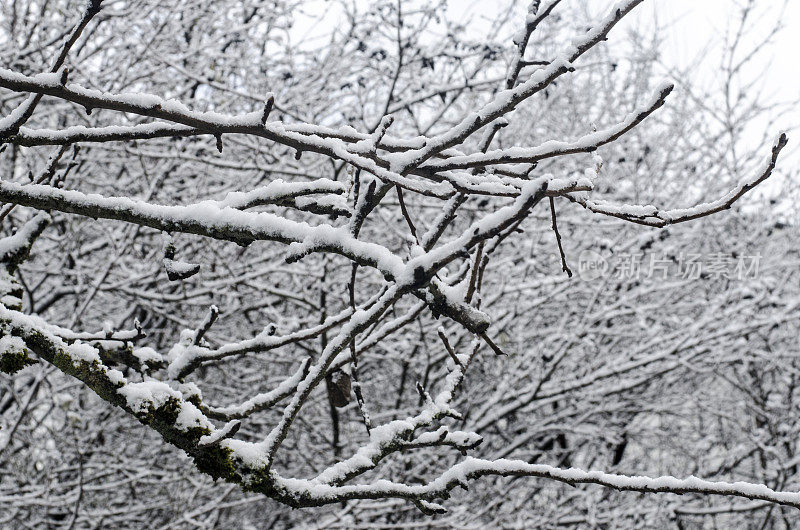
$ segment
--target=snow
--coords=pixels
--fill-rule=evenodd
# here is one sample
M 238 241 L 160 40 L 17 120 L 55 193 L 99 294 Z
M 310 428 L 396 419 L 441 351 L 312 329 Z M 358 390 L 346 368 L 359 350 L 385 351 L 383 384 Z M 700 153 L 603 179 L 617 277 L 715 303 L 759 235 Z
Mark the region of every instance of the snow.
M 181 430 L 188 430 L 194 428 L 202 428 L 213 430 L 214 426 L 193 403 L 185 401 L 181 392 L 174 389 L 164 382 L 152 380 L 135 383 L 127 383 L 116 391 L 124 397 L 129 408 L 137 414 L 147 413 L 152 409 L 159 409 L 170 401 L 174 401 L 179 408 L 177 417 L 174 426 Z
M 182 430 L 188 430 L 192 428 L 205 428 L 211 430 L 215 429 L 213 425 L 193 403 L 182 401 L 180 403 L 180 410 L 175 422 L 175 427 Z M 177 395 L 181 395 L 179 391 Z
M 202 400 L 202 392 L 200 388 L 196 384 L 192 382 L 186 383 L 181 383 L 177 385 L 177 390 L 182 393 L 185 399 L 198 398 L 196 399 Z
M 136 413 L 146 413 L 151 408 L 157 409 L 163 406 L 171 399 L 178 400 L 182 397 L 180 393 L 172 389 L 168 384 L 158 381 L 146 381 L 137 383 L 129 383 L 116 391 L 125 398 L 128 406 Z
M 155 137 L 161 135 L 174 135 L 179 136 L 183 133 L 195 130 L 191 127 L 177 124 L 158 122 L 142 124 L 128 126 L 124 125 L 112 125 L 100 127 L 89 127 L 82 125 L 71 126 L 60 129 L 31 129 L 27 127 L 20 127 L 20 135 L 30 140 L 35 140 L 51 142 L 66 142 L 79 138 L 89 140 L 100 141 L 113 138 L 124 139 L 132 136 L 141 137 Z
M 85 361 L 90 363 L 95 362 L 100 362 L 99 351 L 94 347 L 88 344 L 83 343 L 80 341 L 76 341 L 66 348 L 70 356 L 74 359 Z
M 314 207 L 329 209 L 344 213 L 350 215 L 352 211 L 344 197 L 336 195 L 331 196 L 317 197 L 297 197 L 294 202 L 298 209 L 313 211 Z
M 34 101 L 35 95 L 31 94 L 19 105 L 7 115 L 0 119 L 0 132 L 5 132 L 13 128 L 20 121 L 24 118 L 24 115 L 28 110 Z M 5 73 L 15 74 L 16 73 L 9 70 L 1 69 Z M 9 76 L 12 77 L 25 77 L 18 74 L 17 76 Z
M 235 429 L 242 423 L 238 420 L 234 420 L 229 422 L 220 429 L 213 430 L 211 434 L 202 436 L 199 441 L 198 445 L 204 446 L 205 445 L 211 445 L 227 437 Z
M 181 371 L 191 363 L 195 357 L 200 357 L 201 352 L 206 348 L 193 345 L 194 330 L 184 330 L 180 342 L 174 345 L 167 354 L 167 358 L 170 363 L 167 370 L 167 376 L 172 379 L 175 379 Z M 187 335 L 190 335 L 187 341 Z
M 262 468 L 267 465 L 267 457 L 263 445 L 236 439 L 224 439 L 219 446 L 230 449 L 238 460 L 246 466 L 257 469 Z
M 183 230 L 187 232 L 215 235 L 220 238 L 239 239 L 270 240 L 299 243 L 306 249 L 323 249 L 341 253 L 377 267 L 383 272 L 397 276 L 403 268 L 402 260 L 386 248 L 375 243 L 361 241 L 351 236 L 346 227 L 333 227 L 327 224 L 312 226 L 305 222 L 298 222 L 265 212 L 245 212 L 225 206 L 213 201 L 205 201 L 186 206 L 172 206 L 158 205 L 122 197 L 106 197 L 95 194 L 85 194 L 72 190 L 62 190 L 42 185 L 22 185 L 15 183 L 0 181 L 0 198 L 11 198 L 19 203 L 40 204 L 44 200 L 61 210 L 116 219 L 134 219 L 143 224 L 157 228 Z
M 24 224 L 15 231 L 13 235 L 6 237 L 0 239 L 0 258 L 16 253 L 21 249 L 27 247 L 30 243 L 34 234 L 41 230 L 42 225 L 50 221 L 50 215 L 45 212 L 39 212 L 32 219 Z
M 81 362 L 96 363 L 100 364 L 100 359 L 98 350 L 92 346 L 77 340 L 73 344 L 68 344 L 60 337 L 54 333 L 60 328 L 47 324 L 44 320 L 37 316 L 33 315 L 28 315 L 0 306 L 0 319 L 6 320 L 11 323 L 14 327 L 22 329 L 25 332 L 34 332 L 43 334 L 54 346 L 58 348 L 71 359 L 74 365 L 78 366 Z
M 317 194 L 341 194 L 347 191 L 343 183 L 323 178 L 314 181 L 302 182 L 286 182 L 281 179 L 277 179 L 262 187 L 256 188 L 248 192 L 229 192 L 224 199 L 217 204 L 222 208 L 228 207 L 239 209 L 244 209 L 258 205 L 276 203 L 289 198 L 294 198 L 306 195 Z
M 137 358 L 142 365 L 145 365 L 149 363 L 155 363 L 163 361 L 163 357 L 157 352 L 153 349 L 148 347 L 137 347 L 132 349 L 132 355 Z
M 0 338 L 0 353 L 19 353 L 28 350 L 24 342 L 21 338 L 11 335 L 5 335 Z
M 169 279 L 173 281 L 180 279 L 185 279 L 199 272 L 200 268 L 200 265 L 179 260 L 175 260 L 167 258 L 163 258 L 163 263 Z
M 109 380 L 113 383 L 117 385 L 124 385 L 127 381 L 122 372 L 116 369 L 106 369 L 105 373 Z

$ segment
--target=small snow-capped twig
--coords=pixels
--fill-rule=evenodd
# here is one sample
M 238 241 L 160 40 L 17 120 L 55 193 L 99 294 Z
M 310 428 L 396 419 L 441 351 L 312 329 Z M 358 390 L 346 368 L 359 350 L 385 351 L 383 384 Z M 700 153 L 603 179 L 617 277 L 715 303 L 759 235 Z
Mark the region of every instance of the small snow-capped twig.
M 775 168 L 779 155 L 789 141 L 785 133 L 781 133 L 772 146 L 771 154 L 766 160 L 762 169 L 753 176 L 741 182 L 724 196 L 714 201 L 697 205 L 693 207 L 662 211 L 651 205 L 644 206 L 634 205 L 614 205 L 565 194 L 565 197 L 592 212 L 607 215 L 638 224 L 660 228 L 669 225 L 693 220 L 711 215 L 729 208 L 744 195 L 771 176 Z
M 200 264 L 194 264 L 179 260 L 175 260 L 176 248 L 172 236 L 167 233 L 167 241 L 162 261 L 169 280 L 172 281 L 184 280 L 197 274 L 200 270 Z
M 524 26 L 518 33 L 514 35 L 513 42 L 517 46 L 517 50 L 513 57 L 506 76 L 505 83 L 505 88 L 509 89 L 513 87 L 522 69 L 527 64 L 524 60 L 525 53 L 531 36 L 536 29 L 546 18 L 550 16 L 553 10 L 562 0 L 552 0 L 541 12 L 539 11 L 541 0 L 532 0 L 529 6 Z
M 367 152 L 373 155 L 375 155 L 388 129 L 394 123 L 394 117 L 391 115 L 385 115 L 380 121 L 375 131 L 368 140 L 364 140 L 354 146 L 356 149 L 361 148 L 366 148 Z
M 362 341 L 357 344 L 358 351 L 365 351 L 381 343 L 386 337 L 402 328 L 417 317 L 427 306 L 426 302 L 418 302 L 407 311 L 396 318 L 386 322 L 366 336 Z
M 269 409 L 296 391 L 297 386 L 307 375 L 312 359 L 307 357 L 295 372 L 271 391 L 259 394 L 238 405 L 234 405 L 222 407 L 215 407 L 206 404 L 200 408 L 209 418 L 228 421 L 234 419 L 243 419 L 263 410 Z
M 148 123 L 133 125 L 115 125 L 99 127 L 74 126 L 61 129 L 30 129 L 22 126 L 17 134 L 8 137 L 5 141 L 11 144 L 30 147 L 45 145 L 71 145 L 80 142 L 101 143 L 119 141 L 155 139 L 160 138 L 177 138 L 212 134 L 206 130 L 195 128 L 178 124 L 164 123 Z
M 356 203 L 354 209 L 355 214 L 350 218 L 349 229 L 352 236 L 357 237 L 360 231 L 361 227 L 369 212 L 374 207 L 374 203 L 376 199 L 376 191 L 377 183 L 374 179 L 369 181 L 365 190 L 356 197 Z
M 454 218 L 459 207 L 466 201 L 467 197 L 465 194 L 461 193 L 452 197 L 443 205 L 442 210 L 437 216 L 432 224 L 431 228 L 421 237 L 421 245 L 427 252 L 434 246 Z
M 464 485 L 467 481 L 486 476 L 538 477 L 572 485 L 585 484 L 595 484 L 617 490 L 644 493 L 664 493 L 683 494 L 692 493 L 738 497 L 767 501 L 800 509 L 800 492 L 776 491 L 764 485 L 741 482 L 715 482 L 692 477 L 681 479 L 670 476 L 650 477 L 615 474 L 598 471 L 589 471 L 573 468 L 565 469 L 542 464 L 532 464 L 518 460 L 485 460 L 468 457 L 463 461 L 455 465 L 430 482 L 422 485 L 409 485 L 386 481 L 374 484 L 346 485 L 321 484 L 317 481 L 289 480 L 279 479 L 278 483 L 294 495 L 304 495 L 309 505 L 337 502 L 353 499 L 381 497 L 405 498 L 413 502 L 421 499 L 428 500 L 449 498 L 451 489 Z
M 416 449 L 426 447 L 432 447 L 449 446 L 454 448 L 463 454 L 468 450 L 473 449 L 479 445 L 483 440 L 481 436 L 473 432 L 455 431 L 451 431 L 447 426 L 443 426 L 435 431 L 422 433 L 410 441 L 403 443 L 403 449 Z
M 140 326 L 137 321 L 134 330 L 127 330 L 111 331 L 107 333 L 99 333 L 83 332 L 77 333 L 65 329 L 63 333 L 57 333 L 58 336 L 67 341 L 72 341 L 79 340 L 84 342 L 101 341 L 111 341 L 124 343 L 133 342 L 146 337 L 147 335 Z
M 526 218 L 529 213 L 546 195 L 550 178 L 549 176 L 527 182 L 514 202 L 494 212 L 475 222 L 458 237 L 438 247 L 431 250 L 421 257 L 410 260 L 406 267 L 415 267 L 417 262 L 425 263 L 426 267 L 432 270 L 439 270 L 458 257 L 461 250 L 468 250 L 483 241 L 499 234 L 512 225 Z
M 117 219 L 170 232 L 190 233 L 239 243 L 245 245 L 257 240 L 268 240 L 286 243 L 313 241 L 312 250 L 340 253 L 361 264 L 381 269 L 385 274 L 398 275 L 403 266 L 401 259 L 382 245 L 358 240 L 348 235 L 346 230 L 325 224 L 314 226 L 265 212 L 248 212 L 236 210 L 214 201 L 208 201 L 186 206 L 157 205 L 124 197 L 105 197 L 85 194 L 72 190 L 67 191 L 39 185 L 22 185 L 0 180 L 0 199 L 40 209 L 51 209 L 98 218 Z
M 209 313 L 196 331 L 194 337 L 193 341 L 194 345 L 200 345 L 202 340 L 204 336 L 208 331 L 217 319 L 219 314 L 219 310 L 216 305 L 211 305 L 209 309 Z
M 416 430 L 429 425 L 433 422 L 446 416 L 457 416 L 450 406 L 450 402 L 463 380 L 466 369 L 478 351 L 479 344 L 476 340 L 470 354 L 446 377 L 444 387 L 435 398 L 430 396 L 418 381 L 415 386 L 426 406 L 416 415 L 402 420 L 396 420 L 374 428 L 367 444 L 358 449 L 354 455 L 327 468 L 314 479 L 313 483 L 342 484 L 374 468 L 387 456 L 397 451 L 430 445 L 450 445 L 462 451 L 475 447 L 480 443 L 481 437 L 474 433 L 449 432 L 444 426 L 431 433 L 422 433 L 411 440 L 407 440 Z
M 0 239 L 0 261 L 9 273 L 14 273 L 18 267 L 28 256 L 33 244 L 51 222 L 51 218 L 49 214 L 45 212 L 40 212 L 16 230 L 15 234 Z
M 339 353 L 343 351 L 354 338 L 382 315 L 403 294 L 397 285 L 389 288 L 371 307 L 354 313 L 347 324 L 330 340 L 317 361 L 309 370 L 308 374 L 298 386 L 292 399 L 285 409 L 279 422 L 259 445 L 265 456 L 267 470 L 271 467 L 278 449 L 288 434 L 289 429 L 303 405 L 313 390 L 324 378 L 331 365 Z
M 53 178 L 56 172 L 60 160 L 67 150 L 70 145 L 63 145 L 51 156 L 47 163 L 43 172 L 37 177 L 32 179 L 34 183 L 41 184 L 50 182 Z M 16 205 L 12 203 L 3 206 L 0 210 L 0 221 L 6 218 Z M 77 154 L 77 146 L 75 146 L 75 151 Z
M 62 67 L 69 52 L 77 41 L 85 28 L 100 10 L 102 0 L 90 0 L 77 24 L 73 27 L 50 68 L 50 73 L 56 74 Z M 41 99 L 43 94 L 32 94 L 9 115 L 4 118 L 0 119 L 0 142 L 17 133 L 22 125 L 27 122 L 33 114 Z M 58 82 L 63 86 L 67 80 L 68 72 L 65 67 L 58 76 Z
M 215 445 L 226 439 L 233 437 L 238 431 L 241 426 L 241 420 L 231 420 L 221 428 L 213 431 L 209 434 L 201 437 L 198 442 L 198 446 L 204 446 Z
M 230 116 L 212 112 L 199 112 L 191 110 L 181 103 L 148 94 L 111 94 L 85 88 L 74 83 L 63 87 L 57 78 L 49 74 L 28 76 L 0 68 L 0 86 L 18 92 L 32 92 L 38 95 L 45 94 L 83 105 L 88 109 L 101 108 L 161 119 L 172 123 L 195 128 L 216 136 L 224 134 L 245 134 L 266 138 L 291 148 L 298 152 L 309 151 L 329 156 L 370 172 L 385 181 L 427 196 L 445 198 L 453 194 L 452 186 L 446 183 L 432 183 L 409 177 L 391 170 L 357 149 L 353 149 L 335 134 L 306 135 L 274 122 L 260 123 L 261 113 L 255 112 L 237 116 Z M 318 130 L 313 126 L 304 128 L 313 131 Z M 296 126 L 294 130 L 304 130 Z
M 477 280 L 478 272 L 482 258 L 484 246 L 485 242 L 482 241 L 477 247 L 470 271 L 470 277 L 467 286 L 467 290 L 464 297 L 464 303 L 470 303 L 477 288 Z
M 347 321 L 355 312 L 349 307 L 330 317 L 316 326 L 310 327 L 285 335 L 275 335 L 275 327 L 270 325 L 255 337 L 238 342 L 223 345 L 216 349 L 196 348 L 189 363 L 180 358 L 174 360 L 170 370 L 180 378 L 184 377 L 202 364 L 218 361 L 230 357 L 249 353 L 269 351 L 284 346 L 316 337 Z M 360 309 L 369 308 L 385 294 L 387 288 L 383 287 L 372 297 L 358 308 Z

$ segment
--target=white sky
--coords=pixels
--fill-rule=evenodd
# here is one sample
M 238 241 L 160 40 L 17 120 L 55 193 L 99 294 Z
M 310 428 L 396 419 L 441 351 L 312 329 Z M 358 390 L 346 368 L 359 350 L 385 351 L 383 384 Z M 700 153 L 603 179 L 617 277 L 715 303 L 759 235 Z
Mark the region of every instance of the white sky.
M 712 86 L 714 79 L 714 69 L 720 65 L 719 49 L 724 40 L 726 26 L 735 15 L 738 3 L 732 0 L 650 0 L 650 6 L 636 14 L 640 18 L 657 16 L 661 23 L 670 23 L 665 32 L 664 52 L 666 60 L 671 61 L 678 67 L 689 67 L 700 53 L 707 53 L 706 65 L 697 72 L 697 79 Z M 782 26 L 773 43 L 765 52 L 763 60 L 757 62 L 754 68 L 745 72 L 745 76 L 758 77 L 763 84 L 762 96 L 768 100 L 787 101 L 800 100 L 800 70 L 798 62 L 798 52 L 800 48 L 800 0 L 789 0 L 781 18 L 782 0 L 757 0 L 756 5 L 763 17 L 754 23 L 755 30 L 744 43 L 742 49 L 749 50 L 779 19 Z M 778 117 L 778 127 L 788 129 L 800 126 L 800 108 L 795 106 L 784 115 Z M 800 144 L 800 134 L 795 134 L 795 144 Z

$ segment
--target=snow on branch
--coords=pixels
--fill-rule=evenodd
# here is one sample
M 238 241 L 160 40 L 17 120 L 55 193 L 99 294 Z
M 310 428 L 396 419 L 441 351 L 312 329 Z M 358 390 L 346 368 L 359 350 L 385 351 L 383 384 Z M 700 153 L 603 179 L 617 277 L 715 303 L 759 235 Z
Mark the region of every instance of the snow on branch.
M 478 154 L 448 157 L 447 159 L 426 163 L 420 168 L 436 171 L 471 168 L 494 164 L 517 163 L 532 163 L 549 158 L 566 155 L 593 151 L 600 147 L 616 140 L 634 128 L 654 112 L 664 105 L 666 99 L 675 86 L 671 83 L 664 83 L 657 90 L 650 102 L 626 116 L 624 120 L 609 128 L 586 135 L 572 142 L 550 141 L 533 148 L 515 147 Z
M 297 497 L 299 506 L 316 506 L 344 500 L 390 497 L 425 500 L 429 502 L 450 497 L 450 491 L 458 487 L 466 488 L 468 481 L 485 476 L 507 476 L 544 478 L 572 485 L 585 484 L 595 484 L 617 490 L 644 493 L 657 493 L 719 495 L 767 501 L 800 509 L 800 492 L 790 492 L 776 491 L 764 485 L 745 482 L 712 482 L 693 477 L 681 479 L 670 476 L 663 476 L 655 478 L 614 474 L 597 471 L 586 471 L 574 468 L 564 469 L 542 464 L 532 464 L 517 460 L 485 460 L 468 457 L 464 461 L 452 467 L 435 479 L 425 485 L 413 486 L 383 481 L 367 485 L 337 486 L 324 485 L 317 482 L 292 479 L 279 480 L 279 484 Z
M 657 227 L 689 221 L 708 216 L 730 208 L 737 201 L 748 192 L 771 176 L 775 168 L 779 155 L 788 142 L 786 134 L 782 133 L 775 141 L 772 147 L 771 153 L 766 159 L 762 168 L 751 177 L 741 182 L 721 198 L 707 203 L 703 203 L 690 208 L 677 209 L 662 211 L 651 205 L 614 205 L 599 201 L 595 201 L 570 195 L 565 195 L 568 199 L 579 204 L 591 212 L 607 215 L 638 224 Z
M 602 161 L 595 153 L 593 169 L 574 171 L 570 155 L 591 153 L 622 138 L 663 106 L 674 85 L 662 82 L 651 97 L 616 124 L 572 140 L 551 140 L 536 146 L 510 146 L 503 132 L 514 111 L 538 93 L 547 95 L 582 56 L 607 39 L 611 30 L 643 0 L 625 0 L 550 60 L 524 59 L 533 33 L 562 1 L 532 2 L 511 48 L 511 60 L 504 77 L 469 75 L 461 82 L 399 90 L 406 46 L 398 4 L 398 66 L 382 114 L 365 120 L 362 132 L 347 124 L 350 116 L 304 122 L 270 90 L 260 99 L 234 86 L 227 91 L 260 103 L 259 111 L 237 113 L 235 105 L 196 107 L 234 109 L 231 114 L 194 110 L 182 102 L 147 93 L 114 93 L 69 81 L 64 58 L 101 4 L 92 1 L 48 73 L 31 75 L 0 68 L 0 87 L 21 94 L 22 102 L 0 120 L 0 144 L 12 146 L 12 171 L 0 180 L 0 201 L 8 203 L 0 216 L 15 232 L 0 241 L 0 367 L 13 374 L 42 359 L 189 454 L 200 471 L 294 507 L 320 506 L 356 499 L 407 499 L 426 513 L 440 513 L 452 489 L 484 476 L 538 477 L 572 485 L 595 484 L 627 492 L 730 495 L 800 508 L 800 492 L 782 492 L 757 484 L 614 474 L 505 459 L 493 460 L 466 457 L 500 420 L 531 404 L 556 407 L 565 395 L 621 375 L 631 378 L 608 392 L 640 384 L 636 371 L 653 365 L 666 373 L 707 351 L 708 343 L 788 321 L 786 314 L 706 335 L 703 342 L 689 337 L 672 349 L 652 352 L 649 342 L 615 365 L 583 370 L 590 363 L 578 358 L 568 380 L 548 380 L 572 346 L 566 346 L 544 377 L 534 381 L 533 372 L 553 359 L 523 369 L 526 382 L 517 394 L 482 403 L 468 423 L 457 409 L 457 395 L 476 356 L 483 350 L 515 363 L 505 326 L 518 314 L 485 301 L 507 293 L 484 288 L 484 274 L 497 249 L 528 228 L 540 202 L 547 197 L 563 270 L 569 271 L 553 200 L 562 196 L 592 212 L 655 228 L 698 219 L 727 209 L 771 175 L 788 138 L 781 134 L 761 170 L 718 199 L 690 208 L 662 210 L 650 205 L 613 205 L 591 196 Z M 98 332 L 75 331 L 22 312 L 22 297 L 31 276 L 18 268 L 55 216 L 57 267 L 111 244 L 93 242 L 63 251 L 63 213 L 124 222 L 124 244 L 113 248 L 119 260 L 128 250 L 146 262 L 150 229 L 236 243 L 242 247 L 261 241 L 283 244 L 258 246 L 255 258 L 234 247 L 221 269 L 175 259 L 174 245 L 157 258 L 173 282 L 162 292 L 163 269 L 140 268 L 140 280 L 116 280 L 108 292 L 123 293 L 124 315 Z M 156 203 L 193 196 L 203 176 L 175 170 L 211 159 L 140 151 L 140 157 L 167 161 L 155 180 L 144 170 L 145 192 L 132 185 L 131 196 L 109 196 L 65 188 L 65 179 L 53 177 L 68 145 L 192 137 L 210 134 L 222 158 L 226 135 L 236 135 L 233 151 L 248 149 L 270 165 L 218 162 L 224 171 L 208 179 L 221 198 L 181 205 Z M 332 457 L 316 463 L 309 479 L 284 476 L 278 468 L 297 450 L 290 432 L 310 410 L 318 411 L 323 385 L 329 393 Z M 387 350 L 402 364 L 401 389 L 416 370 L 413 357 L 425 349 L 425 377 L 406 386 L 419 392 L 416 406 L 398 400 L 393 412 L 373 409 L 361 377 L 395 359 L 361 355 Z M 50 110 L 63 123 L 62 109 L 103 109 L 119 120 L 149 118 L 151 123 L 43 128 L 25 127 L 44 95 L 65 103 Z M 355 482 L 378 473 L 394 457 L 432 448 L 461 453 L 460 461 L 436 459 L 412 480 Z M 24 185 L 17 180 L 18 147 L 59 146 L 40 179 Z M 367 431 L 342 458 L 338 422 L 349 413 L 351 381 Z M 134 149 L 95 145 L 75 186 L 90 190 L 94 181 L 113 180 L 101 173 L 105 156 Z M 77 329 L 93 297 L 107 286 L 113 260 L 94 284 L 68 327 Z M 539 274 L 530 264 L 541 258 L 514 248 L 502 259 Z M 465 91 L 496 83 L 500 89 L 465 105 L 455 100 Z M 427 128 L 415 110 L 441 97 L 441 111 Z M 152 325 L 158 342 L 181 325 L 167 342 L 133 347 L 149 335 L 137 318 Z M 195 82 L 225 90 L 220 82 L 197 75 L 176 64 L 172 67 Z M 194 291 L 185 288 L 208 271 L 223 278 Z M 173 173 L 181 173 L 183 195 L 161 188 Z M 171 303 L 195 307 L 195 317 L 171 314 Z M 418 327 L 421 340 L 412 346 L 397 332 Z M 544 174 L 533 173 L 539 161 L 565 158 Z M 202 394 L 209 389 L 221 391 L 223 406 L 211 405 Z M 30 297 L 30 312 L 44 314 L 51 303 Z M 263 376 L 250 371 L 266 367 L 267 389 L 249 387 Z M 36 209 L 34 216 L 9 215 L 15 205 Z M 57 289 L 50 299 L 80 292 L 81 286 Z M 334 374 L 341 382 L 339 400 L 330 398 Z M 573 334 L 565 312 L 557 334 Z M 284 301 L 304 306 L 301 314 L 293 314 Z M 433 321 L 439 340 L 425 340 Z M 45 285 L 52 272 L 34 269 Z M 274 173 L 297 177 L 293 182 L 271 178 Z M 114 182 L 122 195 L 131 181 Z M 366 410 L 385 423 L 372 426 Z M 235 396 L 232 381 L 248 388 Z M 359 113 L 371 106 L 358 97 Z M 295 161 L 276 161 L 289 151 Z M 207 375 L 214 371 L 224 373 L 221 381 Z M 81 266 L 69 271 L 82 280 Z
M 386 273 L 400 276 L 402 269 L 401 261 L 388 250 L 377 244 L 360 241 L 352 237 L 344 227 L 337 228 L 324 224 L 316 226 L 294 221 L 266 212 L 255 213 L 241 211 L 229 206 L 226 202 L 207 201 L 187 206 L 175 206 L 157 205 L 122 197 L 106 197 L 69 190 L 64 190 L 42 185 L 22 185 L 0 180 L 0 200 L 45 210 L 54 210 L 97 218 L 115 219 L 170 232 L 182 232 L 234 242 L 244 245 L 261 240 L 289 243 L 300 243 L 312 241 L 315 249 L 341 253 L 362 264 L 376 267 Z M 236 205 L 239 200 L 238 195 L 230 199 Z
M 420 194 L 446 198 L 453 190 L 446 184 L 427 184 L 391 171 L 355 150 L 348 149 L 348 145 L 340 139 L 321 136 L 315 133 L 307 136 L 293 131 L 276 122 L 261 123 L 261 112 L 254 112 L 237 116 L 230 116 L 215 112 L 194 112 L 177 100 L 165 100 L 152 94 L 112 94 L 85 88 L 76 84 L 62 85 L 57 74 L 39 74 L 35 76 L 26 76 L 0 67 L 0 87 L 16 91 L 49 95 L 81 105 L 88 109 L 101 108 L 155 118 L 181 125 L 194 127 L 221 138 L 222 134 L 244 134 L 262 137 L 290 147 L 300 152 L 306 151 L 318 153 L 339 159 L 372 173 L 381 178 Z
M 470 114 L 459 123 L 446 132 L 427 140 L 425 147 L 404 153 L 389 156 L 390 167 L 394 172 L 403 174 L 411 168 L 416 167 L 445 149 L 458 145 L 478 130 L 511 111 L 521 102 L 548 87 L 563 74 L 573 70 L 572 63 L 604 39 L 615 25 L 626 15 L 644 0 L 625 0 L 614 6 L 607 17 L 583 36 L 575 39 L 570 47 L 544 68 L 533 73 L 530 78 L 516 87 L 499 92 L 494 99 L 479 110 Z

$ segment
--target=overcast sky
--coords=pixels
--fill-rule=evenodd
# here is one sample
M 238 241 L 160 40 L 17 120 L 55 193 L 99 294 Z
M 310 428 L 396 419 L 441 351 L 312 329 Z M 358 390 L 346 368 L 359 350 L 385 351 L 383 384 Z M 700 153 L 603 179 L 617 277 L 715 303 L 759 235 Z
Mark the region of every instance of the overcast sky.
M 744 0 L 649 0 L 634 13 L 634 20 L 651 20 L 655 17 L 666 26 L 663 31 L 664 41 L 664 60 L 681 69 L 691 66 L 700 54 L 705 57 L 705 62 L 693 71 L 692 80 L 713 90 L 720 87 L 715 74 L 720 65 L 720 51 L 724 42 L 726 29 L 739 13 Z M 744 78 L 761 80 L 762 102 L 787 102 L 800 100 L 800 69 L 798 65 L 798 52 L 800 48 L 800 0 L 788 0 L 784 6 L 783 0 L 756 0 L 755 18 L 752 22 L 752 30 L 743 42 L 742 53 L 746 53 L 779 22 L 782 27 L 775 37 L 774 42 L 753 65 L 750 69 L 744 71 Z M 791 142 L 783 159 L 784 168 L 796 165 L 800 159 L 800 107 L 794 105 L 786 109 L 778 116 L 769 116 L 777 121 L 774 125 L 764 122 L 751 124 L 746 137 L 752 137 L 752 145 L 743 147 L 751 150 L 764 149 L 757 144 L 765 132 L 772 138 L 781 130 L 788 130 Z M 603 0 L 603 4 L 611 3 Z
M 649 0 L 635 9 L 614 32 L 615 36 L 624 32 L 626 25 L 651 25 L 657 20 L 662 29 L 664 63 L 678 70 L 691 66 L 700 57 L 704 57 L 704 62 L 692 71 L 692 82 L 710 89 L 714 88 L 721 59 L 720 52 L 725 40 L 725 32 L 731 21 L 736 21 L 745 0 Z M 774 43 L 762 55 L 755 67 L 744 73 L 745 77 L 763 79 L 762 101 L 787 101 L 800 100 L 800 69 L 798 58 L 800 47 L 800 0 L 788 0 L 783 11 L 783 0 L 756 0 L 757 19 L 751 19 L 753 30 L 741 46 L 743 50 L 752 49 L 753 44 L 779 20 L 784 28 L 776 35 Z M 530 0 L 449 0 L 451 16 L 486 13 L 489 5 L 499 8 L 515 3 L 524 9 Z M 753 125 L 754 144 L 766 130 L 771 137 L 783 129 L 790 131 L 800 125 L 800 108 L 796 106 L 779 116 L 773 116 L 779 122 L 771 126 L 765 123 Z M 601 17 L 615 4 L 617 0 L 587 0 Z M 794 133 L 790 147 L 792 162 L 800 160 L 800 134 Z M 567 2 L 582 2 L 586 0 L 563 0 Z
M 720 54 L 726 31 L 732 21 L 736 21 L 745 0 L 649 0 L 635 9 L 614 32 L 612 38 L 625 32 L 626 25 L 651 25 L 657 20 L 662 29 L 661 34 L 664 43 L 662 60 L 669 66 L 680 71 L 693 64 L 698 57 L 704 57 L 704 62 L 692 71 L 692 82 L 713 90 L 719 78 Z M 762 54 L 762 60 L 752 69 L 744 73 L 745 77 L 763 79 L 762 101 L 787 101 L 800 100 L 800 68 L 797 63 L 800 49 L 800 0 L 788 0 L 780 18 L 783 0 L 756 0 L 756 12 L 763 16 L 755 21 L 748 39 L 742 45 L 743 51 L 752 48 L 753 43 L 780 19 L 784 28 L 776 37 L 773 45 Z M 300 15 L 295 20 L 294 35 L 298 39 L 320 38 L 321 34 L 337 26 L 336 3 L 328 0 L 318 0 L 309 4 L 306 11 L 307 19 Z M 523 11 L 531 0 L 448 0 L 450 18 L 467 17 L 478 23 L 508 5 L 517 4 Z M 800 109 L 796 106 L 776 118 L 777 124 L 756 124 L 751 132 L 754 150 L 758 148 L 757 142 L 765 131 L 772 137 L 782 129 L 790 131 L 800 125 Z M 605 14 L 618 0 L 563 0 L 581 5 L 587 3 L 594 8 L 599 17 Z M 788 150 L 793 163 L 800 161 L 800 133 L 794 133 Z M 355 0 L 357 4 L 367 5 L 372 0 Z
M 706 64 L 696 72 L 693 78 L 710 84 L 720 63 L 719 54 L 729 22 L 736 19 L 745 0 L 648 0 L 632 12 L 614 32 L 618 33 L 624 30 L 626 24 L 649 24 L 656 20 L 662 27 L 662 36 L 664 40 L 664 61 L 679 69 L 690 66 L 701 53 L 706 56 Z M 754 22 L 755 31 L 751 32 L 749 42 L 745 41 L 742 48 L 747 49 L 780 18 L 784 28 L 776 37 L 775 42 L 764 55 L 764 62 L 759 63 L 758 68 L 745 75 L 763 75 L 766 96 L 788 101 L 800 98 L 800 69 L 798 58 L 800 47 L 800 0 L 788 0 L 783 16 L 779 17 L 784 0 L 756 0 L 756 12 L 762 17 Z M 505 6 L 515 2 L 524 8 L 530 0 L 449 0 L 451 15 L 485 13 L 488 5 Z M 617 0 L 588 0 L 598 13 L 605 13 Z M 796 109 L 789 116 L 785 116 L 783 126 L 788 127 L 800 125 L 800 109 Z M 580 3 L 585 0 L 566 0 Z
M 636 14 L 640 17 L 657 15 L 662 22 L 674 21 L 665 31 L 665 60 L 673 61 L 676 66 L 688 66 L 701 51 L 709 49 L 708 70 L 698 72 L 701 80 L 708 82 L 714 67 L 720 64 L 717 53 L 724 38 L 726 23 L 734 16 L 732 12 L 738 3 L 732 0 L 656 0 L 650 2 L 650 6 Z M 764 96 L 787 101 L 800 99 L 800 69 L 798 65 L 798 51 L 800 47 L 800 0 L 789 0 L 781 18 L 783 28 L 777 35 L 775 41 L 760 64 L 746 75 L 761 76 L 764 83 Z M 758 28 L 749 38 L 751 47 L 761 34 L 769 29 L 779 17 L 782 0 L 759 0 L 758 6 L 770 6 L 766 15 L 754 26 Z M 783 117 L 781 125 L 787 128 L 800 125 L 800 109 L 796 108 Z

